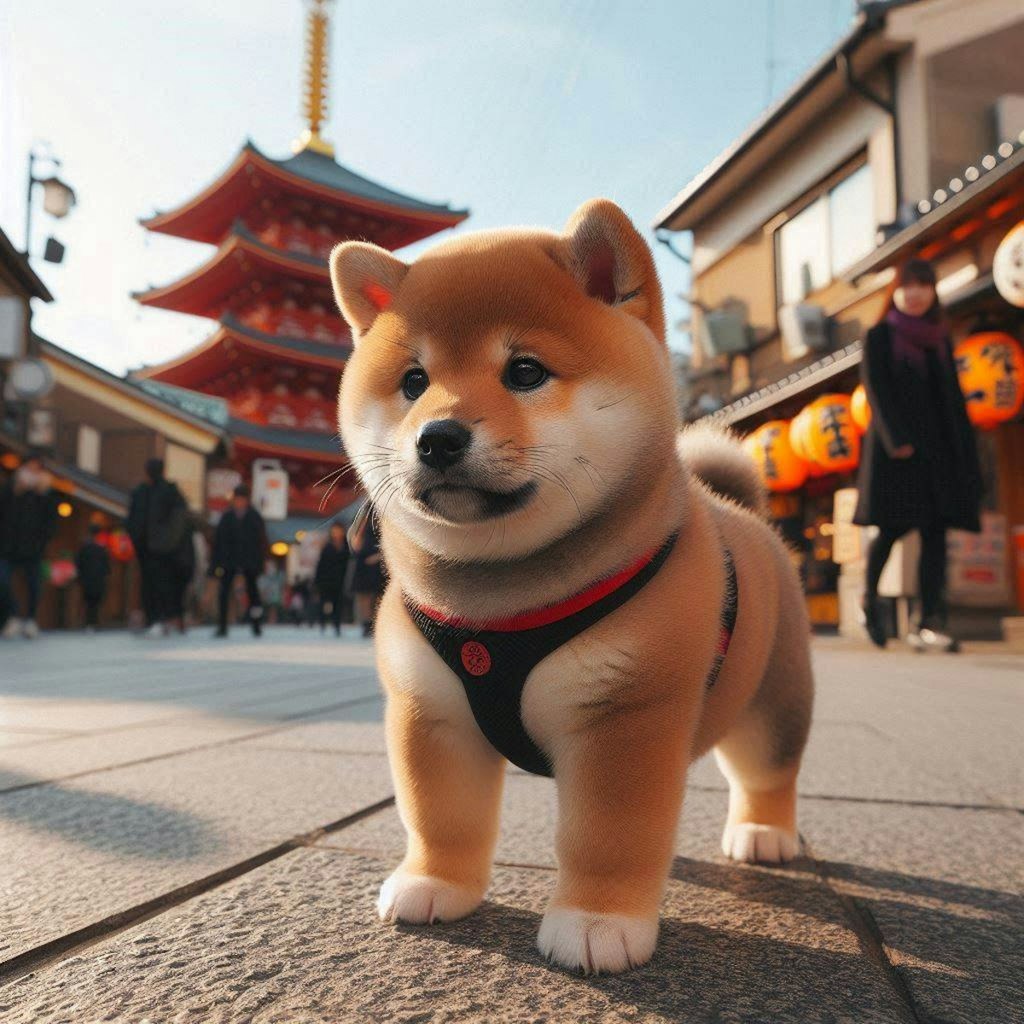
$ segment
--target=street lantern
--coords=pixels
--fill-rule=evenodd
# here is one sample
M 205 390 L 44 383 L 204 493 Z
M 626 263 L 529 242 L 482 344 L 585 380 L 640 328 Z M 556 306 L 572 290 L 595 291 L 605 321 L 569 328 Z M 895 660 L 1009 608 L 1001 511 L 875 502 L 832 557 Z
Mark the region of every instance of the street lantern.
M 60 160 L 48 153 L 37 153 L 34 149 L 30 149 L 28 161 L 25 236 L 25 255 L 31 257 L 32 235 L 33 188 L 37 185 L 43 186 L 43 210 L 58 220 L 68 215 L 77 202 L 75 191 L 52 171 L 47 177 L 37 177 L 35 171 L 36 161 L 46 162 L 57 170 L 61 165 Z M 47 262 L 59 263 L 63 260 L 64 246 L 52 237 L 47 240 L 44 258 Z
M 63 260 L 65 249 L 64 245 L 55 238 L 51 236 L 47 238 L 44 249 L 43 258 L 46 262 L 60 264 Z
M 72 188 L 55 176 L 37 181 L 43 187 L 43 207 L 45 211 L 55 218 L 61 219 L 66 216 L 76 204 L 76 197 Z

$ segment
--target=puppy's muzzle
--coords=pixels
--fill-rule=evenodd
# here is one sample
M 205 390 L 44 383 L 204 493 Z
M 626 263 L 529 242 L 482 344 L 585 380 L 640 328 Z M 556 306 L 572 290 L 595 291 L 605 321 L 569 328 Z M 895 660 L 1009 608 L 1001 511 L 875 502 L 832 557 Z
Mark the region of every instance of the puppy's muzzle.
M 447 470 L 462 460 L 469 448 L 472 438 L 471 431 L 456 419 L 431 420 L 421 427 L 416 439 L 416 445 L 420 461 L 427 466 L 440 472 Z

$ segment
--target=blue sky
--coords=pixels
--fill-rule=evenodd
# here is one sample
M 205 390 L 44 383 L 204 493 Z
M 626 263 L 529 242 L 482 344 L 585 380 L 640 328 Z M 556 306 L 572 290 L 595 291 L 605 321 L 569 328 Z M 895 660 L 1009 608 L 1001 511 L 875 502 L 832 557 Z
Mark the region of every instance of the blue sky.
M 846 30 L 854 13 L 851 0 L 492 0 L 335 0 L 332 31 L 331 110 L 325 130 L 343 164 L 411 195 L 471 209 L 464 231 L 520 223 L 560 228 L 579 202 L 599 194 L 617 200 L 654 243 L 648 226 L 659 209 Z M 116 372 L 176 355 L 210 333 L 209 321 L 137 307 L 128 293 L 170 280 L 206 259 L 207 246 L 144 233 L 136 218 L 176 205 L 219 175 L 248 136 L 269 155 L 285 156 L 302 126 L 299 114 L 304 10 L 301 0 L 178 0 L 173 4 L 141 4 L 124 0 L 50 0 L 44 5 L 18 0 L 0 10 L 0 224 L 19 248 L 23 241 L 25 159 L 31 140 L 47 140 L 63 162 L 63 176 L 77 191 L 80 205 L 61 223 L 35 211 L 35 252 L 50 231 L 68 246 L 64 266 L 34 262 L 57 301 L 37 309 L 34 327 L 44 336 Z M 655 245 L 671 322 L 683 315 L 684 266 Z M 775 68 L 768 75 L 769 29 L 774 40 Z

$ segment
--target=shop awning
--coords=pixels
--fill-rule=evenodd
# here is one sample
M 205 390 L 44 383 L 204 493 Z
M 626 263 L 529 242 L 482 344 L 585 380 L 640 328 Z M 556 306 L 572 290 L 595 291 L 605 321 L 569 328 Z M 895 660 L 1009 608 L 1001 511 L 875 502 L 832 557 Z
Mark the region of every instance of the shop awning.
M 822 358 L 779 380 L 748 394 L 717 411 L 710 418 L 714 421 L 729 425 L 733 425 L 757 414 L 762 413 L 783 402 L 819 388 L 849 370 L 858 366 L 861 359 L 862 342 L 858 340 Z
M 842 274 L 844 280 L 854 282 L 866 275 L 901 263 L 931 244 L 944 239 L 958 240 L 951 232 L 952 226 L 976 218 L 979 224 L 1006 214 L 996 201 L 1015 190 L 1019 193 L 1024 181 L 1024 132 L 1016 142 L 1007 141 L 1001 144 L 995 152 L 983 158 L 979 166 L 965 169 L 963 175 L 950 183 L 950 188 L 937 190 L 931 199 L 923 200 L 919 203 L 920 218 L 899 231 Z M 935 254 L 925 252 L 927 259 Z

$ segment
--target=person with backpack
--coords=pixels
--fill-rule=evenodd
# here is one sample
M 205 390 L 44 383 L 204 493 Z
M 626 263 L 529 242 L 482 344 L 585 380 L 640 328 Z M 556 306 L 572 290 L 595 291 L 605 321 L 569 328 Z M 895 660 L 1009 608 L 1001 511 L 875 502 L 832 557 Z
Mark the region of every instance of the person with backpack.
M 135 488 L 132 494 L 126 527 L 135 549 L 141 572 L 143 609 L 150 636 L 168 633 L 169 623 L 176 615 L 179 572 L 176 562 L 184 537 L 188 530 L 188 510 L 185 500 L 176 484 L 164 478 L 164 462 L 154 457 L 145 463 L 146 480 Z
M 231 506 L 221 517 L 215 532 L 209 575 L 219 580 L 219 616 L 216 637 L 226 637 L 228 633 L 228 614 L 232 585 L 237 574 L 243 574 L 249 606 L 247 614 L 254 636 L 260 636 L 263 610 L 257 584 L 257 580 L 262 569 L 268 546 L 264 521 L 259 512 L 251 505 L 249 488 L 243 484 L 235 488 Z

